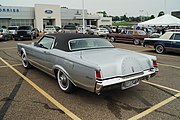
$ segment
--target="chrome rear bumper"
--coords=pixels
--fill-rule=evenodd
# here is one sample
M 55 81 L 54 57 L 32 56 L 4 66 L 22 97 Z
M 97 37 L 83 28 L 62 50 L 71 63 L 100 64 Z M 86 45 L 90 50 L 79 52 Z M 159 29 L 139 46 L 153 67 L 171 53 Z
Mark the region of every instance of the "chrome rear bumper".
M 103 87 L 112 86 L 117 84 L 121 84 L 127 81 L 135 80 L 138 79 L 138 81 L 144 80 L 148 80 L 151 76 L 152 77 L 159 71 L 158 68 L 152 68 L 154 69 L 144 71 L 143 74 L 135 76 L 129 77 L 126 78 L 126 77 L 121 78 L 121 77 L 107 79 L 105 80 L 96 80 L 95 92 L 98 94 L 100 94 L 101 90 L 102 92 Z M 132 86 L 131 87 L 138 85 L 138 83 L 137 83 Z

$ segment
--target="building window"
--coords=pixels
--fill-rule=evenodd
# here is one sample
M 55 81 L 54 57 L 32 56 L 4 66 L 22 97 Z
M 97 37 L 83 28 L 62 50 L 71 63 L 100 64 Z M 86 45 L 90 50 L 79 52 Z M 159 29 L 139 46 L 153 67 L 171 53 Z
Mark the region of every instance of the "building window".
M 101 22 L 110 22 L 110 20 L 101 20 Z
M 33 20 L 31 19 L 14 19 L 12 20 L 11 21 L 11 25 L 15 25 L 19 26 L 24 25 L 29 25 L 33 26 L 34 24 Z

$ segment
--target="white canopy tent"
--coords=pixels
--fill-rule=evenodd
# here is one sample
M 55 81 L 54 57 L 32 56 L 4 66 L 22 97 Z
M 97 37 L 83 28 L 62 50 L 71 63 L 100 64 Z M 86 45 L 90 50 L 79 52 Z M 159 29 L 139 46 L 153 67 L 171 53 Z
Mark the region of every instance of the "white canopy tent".
M 180 19 L 177 18 L 171 15 L 167 14 L 150 20 L 144 22 L 138 23 L 138 26 L 142 27 L 153 26 L 180 26 Z

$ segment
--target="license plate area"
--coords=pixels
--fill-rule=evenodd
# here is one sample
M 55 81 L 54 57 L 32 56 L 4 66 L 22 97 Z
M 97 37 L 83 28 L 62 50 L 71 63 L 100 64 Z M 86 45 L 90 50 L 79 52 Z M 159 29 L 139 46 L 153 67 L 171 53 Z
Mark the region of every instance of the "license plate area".
M 122 90 L 127 89 L 131 87 L 135 86 L 139 84 L 139 79 L 136 79 L 132 80 L 126 81 L 121 84 L 121 88 Z

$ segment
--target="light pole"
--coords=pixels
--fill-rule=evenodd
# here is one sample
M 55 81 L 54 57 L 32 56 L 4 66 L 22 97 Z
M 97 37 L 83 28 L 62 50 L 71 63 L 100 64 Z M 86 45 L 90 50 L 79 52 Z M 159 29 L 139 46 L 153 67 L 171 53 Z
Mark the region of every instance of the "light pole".
M 84 30 L 85 28 L 84 15 L 84 0 L 82 0 L 82 12 L 83 24 L 83 35 L 85 32 Z
M 149 14 L 146 10 L 139 10 L 139 12 L 146 12 L 148 18 Z M 143 21 L 142 17 L 142 13 L 141 16 L 141 23 Z
M 145 10 L 139 10 L 139 12 L 143 12 Z M 142 21 L 142 13 L 141 15 L 141 23 Z
M 165 14 L 167 14 L 166 7 L 166 0 L 164 0 L 164 8 Z

